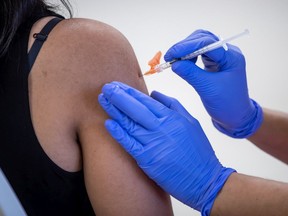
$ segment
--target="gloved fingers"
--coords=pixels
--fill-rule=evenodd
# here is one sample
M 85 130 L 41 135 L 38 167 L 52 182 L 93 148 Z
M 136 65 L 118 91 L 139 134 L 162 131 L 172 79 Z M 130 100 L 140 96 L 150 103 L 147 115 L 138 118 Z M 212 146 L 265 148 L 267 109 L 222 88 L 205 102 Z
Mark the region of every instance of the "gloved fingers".
M 102 93 L 98 96 L 98 100 L 100 104 L 102 107 L 111 118 L 119 123 L 121 126 L 123 128 L 130 133 L 134 131 L 135 127 L 135 122 L 133 121 L 117 108 L 108 101 L 105 97 L 103 93 Z
M 203 77 L 209 75 L 207 72 L 192 62 L 188 61 L 184 60 L 186 61 L 181 61 L 173 63 L 172 66 L 172 70 L 178 75 L 185 80 L 195 88 L 199 83 L 198 80 L 199 76 Z
M 170 61 L 176 58 L 179 58 L 191 53 L 196 50 L 214 42 L 220 40 L 217 36 L 210 32 L 205 30 L 200 29 L 195 31 L 190 35 L 188 37 L 172 46 L 166 53 L 164 56 L 165 61 Z
M 111 84 L 119 86 L 122 89 L 129 95 L 136 99 L 137 100 L 142 104 L 148 108 L 154 115 L 160 118 L 165 116 L 170 115 L 171 110 L 169 109 L 161 103 L 153 99 L 149 96 L 141 92 L 136 89 L 129 86 L 125 84 L 120 82 L 114 81 L 115 82 L 111 82 Z
M 121 125 L 115 121 L 113 120 L 106 120 L 105 122 L 105 126 L 108 131 L 115 140 L 131 155 L 136 159 L 139 154 L 143 151 L 143 147 L 141 143 L 140 143 L 133 137 L 128 134 L 126 130 L 121 127 Z
M 98 97 L 98 101 L 99 103 L 109 116 L 115 120 L 119 122 L 122 122 L 123 120 L 123 115 L 124 117 L 123 113 L 110 103 L 106 98 L 102 92 Z
M 148 129 L 152 129 L 158 126 L 159 122 L 158 118 L 145 106 L 118 86 L 113 84 L 105 84 L 102 89 L 103 95 L 109 103 L 126 115 L 134 121 L 140 125 Z M 106 109 L 111 112 L 112 109 L 113 113 L 113 117 L 116 117 L 120 123 L 122 117 L 118 111 L 117 115 L 115 109 L 110 107 L 110 109 Z M 109 107 L 109 104 L 105 105 Z M 104 103 L 103 100 L 102 103 Z
M 204 70 L 210 72 L 216 72 L 220 71 L 221 68 L 220 68 L 219 64 L 214 61 L 207 56 L 205 55 L 200 56 L 202 57 L 202 61 L 204 65 Z
M 129 135 L 133 137 L 144 145 L 146 140 L 144 139 L 143 141 L 143 139 L 147 134 L 151 133 L 151 130 L 145 128 L 139 124 L 138 124 L 114 106 L 105 98 L 103 94 L 99 94 L 99 103 L 111 118 L 120 125 L 120 127 L 124 129 Z
M 164 56 L 165 61 L 170 61 L 174 59 L 183 57 L 203 47 L 216 41 L 215 39 L 214 39 L 210 36 L 205 36 L 190 40 L 185 39 L 185 40 L 174 45 L 168 50 Z
M 217 37 L 213 34 L 210 32 L 202 30 L 198 30 L 193 33 L 188 37 L 182 41 L 179 42 L 174 45 L 168 50 L 164 56 L 165 61 L 171 61 L 174 59 L 184 57 L 184 56 L 215 42 L 219 41 L 218 37 Z M 225 57 L 226 53 L 225 49 L 220 47 L 214 50 L 208 52 L 203 55 L 207 56 L 209 58 L 217 64 L 224 65 L 226 61 Z M 192 59 L 191 60 L 191 61 L 196 62 L 196 58 Z M 228 47 L 232 45 L 227 45 Z
M 178 100 L 172 97 L 167 96 L 157 91 L 153 91 L 151 94 L 151 97 L 160 102 L 171 109 L 177 112 L 181 115 L 183 116 L 190 121 L 193 121 L 193 123 L 196 119 L 192 116 L 190 114 L 182 105 Z
M 219 40 L 219 39 L 216 35 L 211 32 L 207 30 L 201 29 L 197 29 L 199 30 L 196 30 L 185 39 L 186 40 L 191 40 L 205 36 L 209 35 L 210 36 L 214 38 L 215 40 Z
M 177 100 L 175 98 L 167 96 L 168 95 L 164 95 L 164 94 L 157 91 L 152 91 L 151 96 L 153 98 L 158 101 L 164 105 L 169 108 L 171 108 L 173 101 L 173 100 Z
M 226 64 L 227 60 L 227 56 L 233 52 L 231 49 L 231 45 L 230 44 L 226 44 L 226 45 L 228 48 L 228 50 L 226 50 L 222 47 L 220 47 L 214 50 L 208 52 L 202 55 L 205 58 L 203 59 L 208 58 L 210 59 L 210 64 L 214 62 L 214 65 L 218 65 L 219 69 L 215 71 L 217 71 L 222 70 L 222 66 Z M 203 62 L 206 68 L 207 67 L 206 63 L 204 60 Z M 229 67 L 231 67 L 230 65 Z M 209 71 L 211 71 L 210 69 Z
M 208 71 L 213 71 L 213 72 L 229 70 L 231 71 L 231 69 L 234 68 L 232 71 L 235 71 L 235 69 L 239 64 L 242 68 L 244 64 L 245 66 L 245 58 L 240 49 L 236 46 L 230 44 L 226 44 L 228 48 L 228 50 L 227 51 L 222 48 L 219 48 L 215 50 L 208 52 L 203 55 L 202 56 L 202 60 L 205 66 L 205 70 Z

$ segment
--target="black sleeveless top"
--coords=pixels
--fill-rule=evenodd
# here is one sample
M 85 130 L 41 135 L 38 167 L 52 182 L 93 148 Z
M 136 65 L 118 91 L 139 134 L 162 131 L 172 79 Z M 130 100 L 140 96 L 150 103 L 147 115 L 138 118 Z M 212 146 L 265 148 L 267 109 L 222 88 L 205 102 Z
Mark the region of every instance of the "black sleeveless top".
M 33 46 L 28 56 L 27 49 L 29 36 L 32 25 L 40 18 L 52 14 L 41 14 L 43 15 L 31 19 L 20 27 L 6 55 L 0 59 L 0 167 L 9 181 L 25 210 L 29 216 L 73 216 L 95 215 L 91 206 L 84 183 L 83 171 L 75 172 L 68 172 L 60 168 L 50 160 L 43 150 L 36 136 L 33 128 L 29 106 L 28 89 L 28 76 L 33 62 L 37 55 L 37 48 L 40 49 L 41 39 L 41 34 L 38 38 L 38 45 Z M 46 31 L 50 30 L 49 25 Z M 50 28 L 54 28 L 51 24 Z

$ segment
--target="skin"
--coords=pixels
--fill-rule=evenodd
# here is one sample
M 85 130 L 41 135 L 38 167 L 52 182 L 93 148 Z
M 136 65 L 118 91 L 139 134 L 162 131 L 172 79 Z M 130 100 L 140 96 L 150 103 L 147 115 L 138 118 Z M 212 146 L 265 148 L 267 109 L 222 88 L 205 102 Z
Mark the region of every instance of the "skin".
M 280 160 L 288 165 L 288 132 L 287 134 L 288 128 L 288 114 L 281 112 L 268 109 L 264 109 L 264 122 L 259 130 L 252 136 L 248 139 L 258 147 L 264 151 Z
M 63 21 L 57 25 L 49 35 L 40 52 L 29 76 L 29 97 L 33 126 L 43 149 L 52 161 L 62 169 L 68 172 L 75 172 L 83 169 L 87 191 L 96 215 L 110 216 L 115 215 L 120 216 L 173 215 L 170 197 L 165 193 L 140 170 L 133 159 L 112 139 L 104 127 L 104 122 L 108 117 L 97 102 L 97 98 L 103 85 L 114 80 L 124 82 L 142 91 L 147 93 L 144 81 L 140 76 L 141 72 L 131 46 L 121 33 L 109 26 L 100 22 L 84 19 L 72 19 Z M 32 28 L 28 47 L 28 51 L 34 41 L 33 34 L 38 32 L 52 17 L 39 20 Z
M 225 215 L 236 216 L 241 215 L 250 216 L 266 216 L 264 215 L 282 216 L 288 214 L 288 184 L 259 178 L 236 173 L 234 173 L 229 178 L 216 199 L 211 212 L 211 216 Z M 288 115 L 284 113 L 267 109 L 264 109 L 264 120 L 259 130 L 248 139 L 258 147 L 271 155 L 288 164 Z

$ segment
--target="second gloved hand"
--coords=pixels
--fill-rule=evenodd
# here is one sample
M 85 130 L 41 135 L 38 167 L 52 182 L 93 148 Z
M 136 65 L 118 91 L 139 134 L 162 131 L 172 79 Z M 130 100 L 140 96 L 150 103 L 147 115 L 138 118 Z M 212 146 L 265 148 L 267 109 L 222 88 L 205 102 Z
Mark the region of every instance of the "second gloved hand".
M 207 111 L 210 115 L 216 128 L 228 135 L 232 137 L 239 138 L 249 137 L 258 129 L 262 122 L 263 117 L 261 107 L 254 101 L 249 98 L 246 78 L 245 59 L 240 50 L 235 46 L 228 44 L 228 51 L 221 48 L 205 53 L 202 58 L 205 67 L 203 70 L 195 64 L 196 59 L 181 61 L 173 63 L 172 70 L 193 86 L 199 95 Z M 182 57 L 196 50 L 219 40 L 215 35 L 207 31 L 201 30 L 197 30 L 188 37 L 171 47 L 167 52 L 164 58 L 167 61 Z
M 157 92 L 152 93 L 152 98 L 122 83 L 116 82 L 103 86 L 103 92 L 99 97 L 99 102 L 113 120 L 107 120 L 105 124 L 110 133 L 125 149 L 128 153 L 132 155 L 139 165 L 147 175 L 166 191 L 179 200 L 193 208 L 202 212 L 202 215 L 209 215 L 214 201 L 218 193 L 221 189 L 230 175 L 234 170 L 222 166 L 218 160 L 209 142 L 198 121 L 189 114 L 178 101 Z

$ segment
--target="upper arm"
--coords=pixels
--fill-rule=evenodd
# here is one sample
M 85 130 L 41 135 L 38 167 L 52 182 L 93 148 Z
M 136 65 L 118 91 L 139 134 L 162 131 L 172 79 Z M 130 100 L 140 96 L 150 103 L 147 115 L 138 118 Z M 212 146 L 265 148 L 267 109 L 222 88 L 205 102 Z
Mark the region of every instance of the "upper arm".
M 97 99 L 103 85 L 108 82 L 116 80 L 126 83 L 144 92 L 147 92 L 143 78 L 139 78 L 140 69 L 132 49 L 127 41 L 118 31 L 107 25 L 94 21 L 78 19 L 73 19 L 63 22 L 61 30 L 58 31 L 54 46 L 58 48 L 54 50 L 54 55 L 59 57 L 60 65 L 57 70 L 61 71 L 59 77 L 62 83 L 60 88 L 64 89 L 68 92 L 66 100 L 69 101 L 69 109 L 73 114 L 77 133 L 83 156 L 83 166 L 86 186 L 90 200 L 97 215 L 171 215 L 172 213 L 169 196 L 165 193 L 148 178 L 137 166 L 134 160 L 113 140 L 104 127 L 104 122 L 108 117 L 104 112 L 98 103 Z

